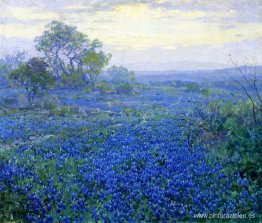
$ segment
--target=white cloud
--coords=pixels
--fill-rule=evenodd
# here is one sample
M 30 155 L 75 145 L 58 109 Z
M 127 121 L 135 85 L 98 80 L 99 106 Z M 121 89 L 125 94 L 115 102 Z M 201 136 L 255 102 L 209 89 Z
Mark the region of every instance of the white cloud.
M 30 21 L 35 20 L 51 20 L 58 19 L 59 17 L 58 15 L 52 12 L 45 12 L 37 10 L 33 8 L 25 8 L 15 7 L 7 10 L 4 14 L 8 17 L 16 18 L 20 20 Z
M 79 27 L 83 30 L 86 28 L 93 30 L 92 36 L 100 39 L 106 44 L 116 45 L 120 50 L 136 49 L 144 49 L 156 46 L 166 48 L 175 48 L 183 46 L 192 46 L 200 44 L 223 44 L 229 42 L 240 41 L 251 38 L 256 38 L 260 36 L 262 32 L 262 25 L 257 23 L 251 24 L 243 24 L 235 22 L 232 27 L 223 28 L 222 23 L 203 21 L 206 16 L 206 20 L 211 16 L 216 16 L 216 18 L 221 18 L 234 19 L 234 13 L 221 11 L 214 12 L 196 11 L 185 11 L 151 8 L 145 4 L 137 4 L 135 5 L 129 5 L 119 6 L 110 11 L 98 11 L 93 17 L 88 14 L 80 14 L 83 20 L 78 23 Z M 199 21 L 198 18 L 204 18 Z
M 154 0 L 142 1 L 114 0 L 110 1 L 100 0 L 85 1 L 81 0 L 66 0 L 62 1 L 48 0 L 44 1 L 36 0 L 25 0 L 21 1 L 15 0 L 7 0 L 0 6 L 0 35 L 6 36 L 0 40 L 2 45 L 10 44 L 15 45 L 6 39 L 16 37 L 23 38 L 31 41 L 43 32 L 45 24 L 55 19 L 77 26 L 82 31 L 89 35 L 92 39 L 97 38 L 101 40 L 107 49 L 113 52 L 113 62 L 126 64 L 132 67 L 136 64 L 146 66 L 163 66 L 168 67 L 180 60 L 196 60 L 216 62 L 216 60 L 223 61 L 230 51 L 248 55 L 257 54 L 257 49 L 261 49 L 261 41 L 250 41 L 262 38 L 262 24 L 260 19 L 262 14 L 262 0 L 247 1 L 243 0 L 241 5 L 238 0 L 208 0 L 204 1 L 192 0 Z M 262 64 L 262 57 L 258 59 Z
M 19 37 L 31 40 L 33 40 L 36 36 L 41 35 L 41 34 L 44 30 L 44 24 L 4 24 L 0 24 L 0 35 L 7 37 Z

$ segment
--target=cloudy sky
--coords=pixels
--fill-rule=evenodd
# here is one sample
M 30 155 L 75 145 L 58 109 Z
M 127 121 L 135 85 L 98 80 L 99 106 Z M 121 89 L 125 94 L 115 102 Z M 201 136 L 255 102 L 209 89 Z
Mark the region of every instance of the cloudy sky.
M 233 58 L 241 63 L 246 60 L 250 63 L 262 64 L 262 0 L 84 0 L 0 0 L 0 57 L 19 49 L 26 49 L 30 54 L 34 54 L 34 38 L 43 32 L 46 24 L 54 20 L 60 20 L 68 24 L 77 26 L 79 30 L 85 33 L 92 39 L 97 38 L 103 42 L 105 51 L 112 53 L 113 57 L 110 64 L 122 65 L 134 70 L 182 70 L 219 68 L 231 65 L 227 62 L 230 53 Z

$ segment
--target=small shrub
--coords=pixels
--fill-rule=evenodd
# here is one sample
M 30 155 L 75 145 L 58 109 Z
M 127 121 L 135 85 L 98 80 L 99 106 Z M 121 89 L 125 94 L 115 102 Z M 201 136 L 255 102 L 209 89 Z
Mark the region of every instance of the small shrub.
M 62 107 L 57 107 L 49 112 L 51 113 L 49 114 L 56 116 L 69 116 L 79 114 L 79 109 L 71 107 L 65 106 L 60 106 Z
M 142 112 L 134 108 L 124 108 L 123 111 L 124 114 L 129 117 L 130 116 L 134 116 L 138 117 L 142 115 Z
M 2 96 L 0 99 L 0 105 L 4 107 L 23 107 L 25 106 L 27 102 L 26 101 L 26 97 L 18 92 L 10 92 L 12 93 L 7 93 L 7 94 Z
M 14 95 L 9 96 L 11 95 L 9 95 L 5 97 L 1 100 L 1 104 L 4 106 L 12 106 L 17 104 L 18 100 L 16 96 Z
M 130 94 L 134 92 L 134 85 L 136 80 L 135 73 L 132 71 L 127 71 L 129 70 L 123 67 L 118 67 L 114 66 L 108 70 L 108 74 L 110 75 L 111 79 L 111 83 L 113 84 L 115 91 L 119 94 Z
M 200 91 L 200 87 L 198 83 L 191 83 L 187 85 L 187 91 L 190 92 L 199 92 Z
M 84 94 L 89 94 L 93 93 L 93 90 L 89 87 L 88 86 L 84 88 L 83 91 Z
M 252 110 L 253 107 L 251 101 L 244 102 L 240 101 L 236 103 L 217 101 L 210 101 L 207 106 L 199 107 L 195 109 L 194 117 L 188 124 L 193 128 L 190 132 L 190 136 L 192 136 L 192 130 L 199 134 L 199 138 L 195 139 L 194 140 L 208 145 L 210 149 L 214 150 L 214 157 L 217 157 L 224 165 L 224 170 L 231 175 L 239 174 L 241 178 L 245 178 L 251 183 L 252 193 L 256 194 L 255 196 L 261 197 L 261 190 L 262 182 L 261 178 L 262 170 L 261 168 L 262 164 L 261 151 L 262 153 L 262 127 L 261 129 L 262 118 L 259 112 L 256 113 L 256 123 L 254 120 Z
M 115 88 L 115 89 L 118 94 L 130 94 L 134 93 L 134 89 L 132 85 L 129 83 L 120 83 L 122 84 L 118 84 Z
M 36 105 L 36 107 L 38 107 L 42 109 L 51 110 L 55 109 L 59 104 L 59 100 L 57 96 L 58 95 L 51 95 L 53 96 L 43 98 L 42 100 L 37 102 Z
M 107 82 L 105 81 L 101 81 L 100 85 L 99 86 L 99 90 L 101 95 L 104 95 L 108 93 L 109 87 Z
M 60 79 L 58 83 L 60 84 L 58 85 L 62 87 L 66 86 L 68 87 L 77 89 L 84 86 L 85 84 L 85 82 L 82 77 L 82 74 L 75 72 L 77 73 L 74 73 L 70 75 L 68 75 L 62 74 Z

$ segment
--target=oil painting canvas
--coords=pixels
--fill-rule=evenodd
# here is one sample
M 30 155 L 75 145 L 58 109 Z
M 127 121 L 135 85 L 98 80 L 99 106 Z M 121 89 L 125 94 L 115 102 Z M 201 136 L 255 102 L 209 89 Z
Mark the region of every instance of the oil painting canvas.
M 262 32 L 262 0 L 13 0 L 0 0 L 0 223 L 136 223 L 226 222 L 231 223 L 247 222 L 258 223 L 262 220 Z

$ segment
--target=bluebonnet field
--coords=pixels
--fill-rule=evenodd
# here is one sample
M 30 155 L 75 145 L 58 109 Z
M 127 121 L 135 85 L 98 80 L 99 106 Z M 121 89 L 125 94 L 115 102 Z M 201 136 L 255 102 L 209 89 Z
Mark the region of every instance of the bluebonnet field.
M 1 113 L 1 126 L 0 130 L 1 148 L 1 179 L 0 183 L 2 208 L 7 211 L 10 206 L 13 217 L 20 217 L 26 222 L 152 222 L 199 221 L 193 217 L 195 213 L 249 213 L 257 210 L 257 197 L 249 191 L 249 181 L 237 174 L 231 175 L 224 172 L 222 164 L 212 157 L 208 149 L 200 145 L 190 148 L 183 140 L 180 121 L 176 119 L 176 112 L 183 111 L 184 103 L 189 106 L 195 102 L 188 102 L 193 96 L 203 100 L 202 96 L 184 93 L 185 100 L 174 106 L 170 106 L 170 101 L 177 102 L 182 93 L 172 94 L 164 92 L 155 94 L 152 90 L 142 90 L 139 96 L 122 96 L 111 94 L 107 96 L 85 95 L 78 91 L 71 91 L 66 98 L 66 91 L 58 91 L 60 106 L 68 106 L 65 112 L 55 110 L 46 112 L 42 110 L 28 111 L 18 111 L 14 108 Z M 155 99 L 163 104 L 154 104 Z M 78 112 L 85 108 L 86 113 Z
M 201 214 L 225 214 L 232 217 L 214 220 L 225 222 L 258 222 L 261 217 L 262 127 L 261 72 L 253 79 L 242 79 L 238 76 L 234 82 L 231 78 L 224 78 L 222 82 L 213 77 L 226 70 L 207 72 L 208 81 L 200 81 L 204 77 L 201 72 L 185 73 L 165 78 L 160 74 L 139 76 L 125 68 L 114 66 L 104 71 L 112 56 L 101 51 L 102 45 L 98 40 L 91 41 L 75 27 L 54 20 L 46 26 L 46 30 L 42 36 L 36 38 L 36 48 L 44 58 L 33 57 L 25 62 L 23 52 L 0 59 L 0 222 L 60 223 L 115 222 L 213 222 L 214 219 L 196 218 Z M 247 215 L 242 219 L 233 219 L 232 214 Z M 228 69 L 232 74 L 238 69 Z

